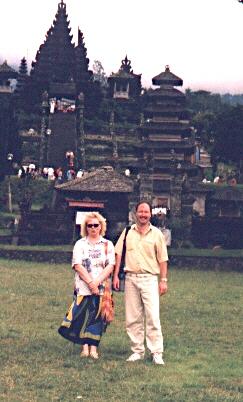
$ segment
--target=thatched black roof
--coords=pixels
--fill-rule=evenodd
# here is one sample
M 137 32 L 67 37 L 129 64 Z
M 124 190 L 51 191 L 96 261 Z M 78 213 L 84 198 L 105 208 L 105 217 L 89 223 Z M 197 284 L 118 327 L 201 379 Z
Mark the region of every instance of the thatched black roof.
M 18 73 L 15 69 L 8 65 L 6 59 L 0 66 L 0 76 L 3 77 L 3 76 L 9 78 L 16 78 L 18 77 Z
M 173 86 L 165 85 L 164 85 L 152 91 L 147 94 L 151 97 L 178 97 L 185 98 L 185 94 L 177 89 L 172 87 Z
M 84 173 L 83 177 L 68 181 L 62 184 L 54 186 L 56 190 L 64 191 L 77 192 L 112 192 L 129 193 L 133 192 L 133 184 L 132 180 L 116 171 L 111 167 L 103 167 L 90 172 Z
M 165 71 L 152 78 L 152 81 L 153 85 L 164 85 L 181 86 L 183 85 L 183 81 L 181 78 L 170 72 L 170 69 L 168 65 L 165 67 Z

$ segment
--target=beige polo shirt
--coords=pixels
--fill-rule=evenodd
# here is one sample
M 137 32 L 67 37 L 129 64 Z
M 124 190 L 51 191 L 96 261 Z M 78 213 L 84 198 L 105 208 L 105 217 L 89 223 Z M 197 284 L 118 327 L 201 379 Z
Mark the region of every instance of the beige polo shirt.
M 127 272 L 138 273 L 143 273 L 160 274 L 160 268 L 159 263 L 167 261 L 168 259 L 167 249 L 163 235 L 159 229 L 150 224 L 148 231 L 144 234 L 141 234 L 138 230 L 136 224 L 133 224 L 127 235 L 126 242 L 126 249 L 125 266 L 124 270 Z M 125 228 L 117 242 L 115 246 L 115 253 L 121 256 L 122 254 L 123 243 L 125 232 Z

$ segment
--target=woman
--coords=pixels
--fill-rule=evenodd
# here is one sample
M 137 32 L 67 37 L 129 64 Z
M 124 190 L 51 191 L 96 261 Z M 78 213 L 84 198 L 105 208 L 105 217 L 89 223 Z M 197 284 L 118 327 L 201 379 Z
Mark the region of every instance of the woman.
M 77 241 L 73 250 L 72 266 L 75 271 L 75 278 L 74 301 L 71 306 L 58 331 L 62 336 L 71 341 L 82 345 L 81 353 L 81 357 L 90 357 L 97 360 L 99 357 L 97 350 L 102 334 L 106 330 L 107 323 L 102 317 L 102 299 L 105 286 L 110 286 L 110 278 L 114 268 L 115 260 L 114 245 L 103 237 L 106 231 L 106 222 L 103 216 L 97 212 L 91 212 L 86 214 L 81 227 L 81 234 L 82 238 Z

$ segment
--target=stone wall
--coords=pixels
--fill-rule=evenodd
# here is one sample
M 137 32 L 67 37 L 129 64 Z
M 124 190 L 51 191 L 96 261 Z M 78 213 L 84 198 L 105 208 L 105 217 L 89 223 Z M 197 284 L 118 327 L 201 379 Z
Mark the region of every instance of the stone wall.
M 226 271 L 232 271 L 243 272 L 243 259 L 241 256 L 237 257 L 211 256 L 196 256 L 179 255 L 177 249 L 175 255 L 173 255 L 173 249 L 169 249 L 169 264 L 170 268 L 177 267 L 185 269 L 190 268 L 203 270 Z M 52 250 L 39 250 L 28 247 L 15 248 L 10 246 L 2 246 L 0 249 L 0 258 L 21 260 L 37 262 L 62 263 L 71 264 L 72 251 Z
M 188 257 L 190 256 L 178 255 L 174 256 L 170 256 L 170 261 L 169 265 L 183 268 L 191 268 L 203 270 L 224 271 L 232 271 L 243 272 L 243 257 L 221 257 L 217 256 L 213 257 L 208 257 L 204 256 L 202 257 L 194 256 Z

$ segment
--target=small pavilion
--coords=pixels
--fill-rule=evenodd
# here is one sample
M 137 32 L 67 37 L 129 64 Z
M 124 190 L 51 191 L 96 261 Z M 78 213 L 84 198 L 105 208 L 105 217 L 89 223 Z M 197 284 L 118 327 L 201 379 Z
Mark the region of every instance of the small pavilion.
M 128 222 L 129 210 L 131 207 L 134 196 L 133 192 L 134 188 L 132 180 L 125 176 L 119 173 L 110 166 L 106 166 L 86 173 L 80 178 L 77 178 L 55 186 L 56 193 L 55 208 L 56 212 L 62 211 L 64 206 L 69 217 L 70 223 L 69 228 L 73 226 L 75 233 L 75 237 L 79 236 L 80 224 L 79 218 L 84 212 L 93 211 L 99 211 L 107 220 L 107 236 L 114 241 L 118 235 Z

